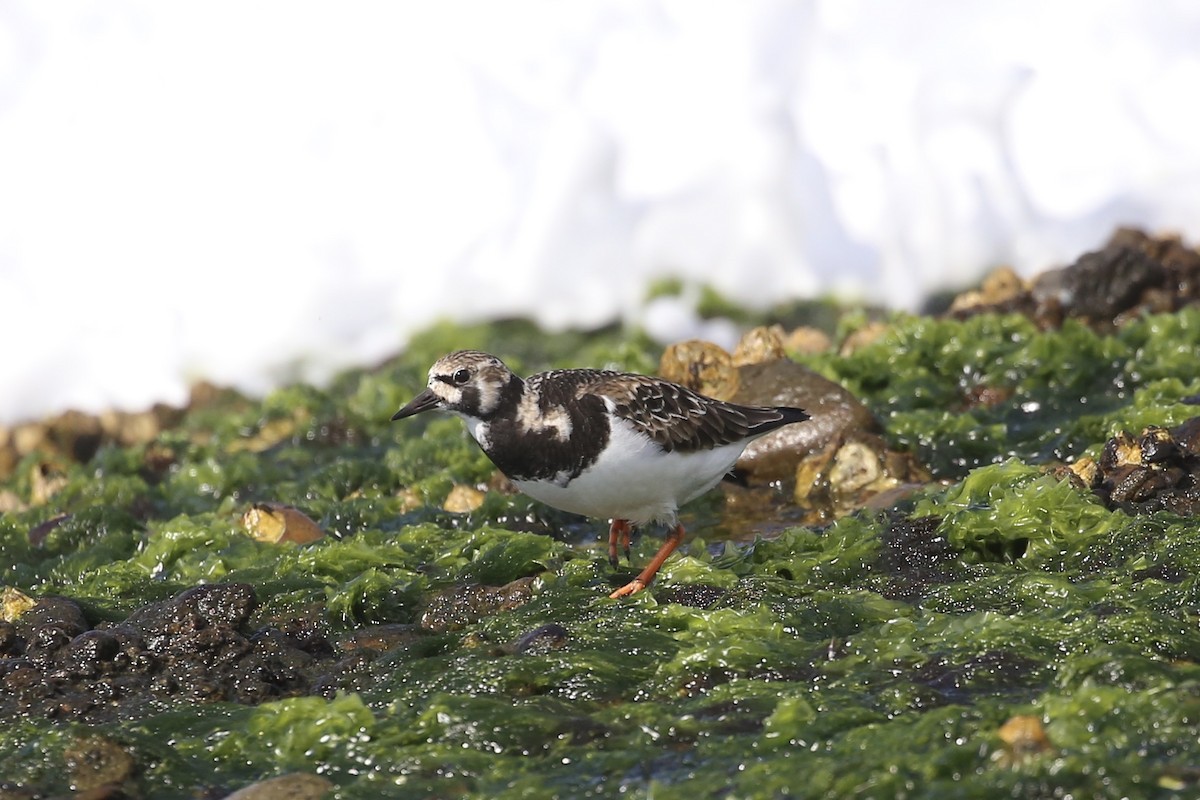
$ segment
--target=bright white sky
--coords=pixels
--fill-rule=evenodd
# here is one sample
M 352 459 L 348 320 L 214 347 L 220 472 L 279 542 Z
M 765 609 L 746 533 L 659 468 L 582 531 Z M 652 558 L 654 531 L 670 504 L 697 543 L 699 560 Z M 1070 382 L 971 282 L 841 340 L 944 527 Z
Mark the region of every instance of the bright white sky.
M 984 0 L 738 2 L 509 1 L 315 3 L 9 0 L 0 4 L 0 332 L 0 422 L 61 410 L 183 401 L 189 381 L 202 377 L 252 390 L 375 360 L 401 349 L 407 335 L 436 319 L 531 315 L 552 328 L 634 319 L 667 338 L 697 332 L 686 310 L 640 302 L 649 280 L 666 274 L 704 281 L 751 305 L 828 293 L 914 308 L 930 290 L 966 284 L 1001 262 L 1032 273 L 1097 247 L 1118 223 L 1181 232 L 1195 245 L 1200 236 L 1200 5 L 1189 0 L 995 3 Z

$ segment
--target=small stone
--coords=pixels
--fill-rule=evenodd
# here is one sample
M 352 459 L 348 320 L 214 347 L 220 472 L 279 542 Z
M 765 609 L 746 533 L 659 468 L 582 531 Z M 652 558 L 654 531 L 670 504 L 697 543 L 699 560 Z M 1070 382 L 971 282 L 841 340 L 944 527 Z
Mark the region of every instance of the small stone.
M 868 324 L 851 333 L 844 339 L 839 348 L 839 356 L 849 356 L 866 346 L 872 344 L 882 338 L 891 327 L 885 323 L 876 321 Z
M 484 501 L 486 493 L 468 485 L 456 484 L 451 490 L 443 505 L 443 510 L 453 513 L 468 513 L 480 507 Z
M 836 492 L 853 492 L 875 484 L 882 476 L 880 460 L 877 454 L 862 442 L 852 441 L 837 450 L 829 474 L 829 483 Z
M 41 506 L 49 502 L 61 489 L 67 485 L 68 480 L 62 468 L 56 463 L 48 461 L 44 461 L 33 465 L 30 475 L 30 501 L 32 506 Z
M 690 340 L 670 345 L 666 348 L 660 361 L 659 374 L 667 380 L 677 383 L 707 396 L 722 400 L 730 400 L 739 390 L 739 374 L 729 353 L 714 343 L 698 340 Z
M 1032 756 L 1052 749 L 1052 745 L 1045 732 L 1041 719 L 1031 715 L 1018 715 L 1007 720 L 997 731 L 999 737 L 1005 744 L 1005 750 L 1000 756 L 1001 760 L 1014 764 L 1026 760 Z
M 27 611 L 36 605 L 37 601 L 13 587 L 4 587 L 0 594 L 0 618 L 8 622 L 14 622 L 18 619 Z
M 292 506 L 271 502 L 257 503 L 246 511 L 242 518 L 243 526 L 249 535 L 256 540 L 270 543 L 287 542 L 306 544 L 323 538 L 325 534 L 318 524 L 302 512 Z
M 1089 487 L 1093 486 L 1098 482 L 1099 476 L 1099 467 L 1093 458 L 1085 456 L 1080 458 L 1068 467 L 1070 471 L 1083 481 L 1084 485 Z
M 832 347 L 832 340 L 825 332 L 817 328 L 806 326 L 800 326 L 789 333 L 785 339 L 784 346 L 788 352 L 804 355 L 814 355 L 826 352 Z
M 732 356 L 732 363 L 735 368 L 751 364 L 759 364 L 785 357 L 784 340 L 784 333 L 782 327 L 778 325 L 768 327 L 762 326 L 754 328 L 745 333 L 737 345 Z
M 425 501 L 421 493 L 414 489 L 409 487 L 404 487 L 396 494 L 400 501 L 400 513 L 406 513 L 424 507 Z

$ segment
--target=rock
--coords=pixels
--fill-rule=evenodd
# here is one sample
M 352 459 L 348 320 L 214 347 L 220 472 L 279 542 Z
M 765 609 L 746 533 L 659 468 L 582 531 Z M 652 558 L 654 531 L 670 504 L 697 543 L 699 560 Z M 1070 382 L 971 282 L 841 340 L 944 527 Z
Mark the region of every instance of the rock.
M 302 512 L 291 506 L 272 502 L 256 503 L 244 513 L 242 520 L 243 527 L 250 536 L 259 541 L 271 543 L 286 542 L 305 544 L 319 540 L 326 535 L 318 524 Z
M 732 364 L 736 367 L 763 363 L 787 357 L 784 346 L 785 336 L 781 326 L 775 325 L 768 327 L 756 327 L 744 334 L 732 354 Z
M 784 344 L 786 351 L 803 355 L 814 355 L 828 351 L 833 346 L 830 338 L 824 331 L 813 327 L 802 326 L 796 328 L 786 336 Z
M 1065 471 L 1071 478 L 1100 496 L 1109 508 L 1120 508 L 1131 513 L 1150 513 L 1165 509 L 1187 516 L 1200 515 L 1200 417 L 1194 417 L 1171 429 L 1154 426 L 1148 427 L 1137 436 L 1125 431 L 1119 432 L 1107 441 L 1098 461 L 1082 457 Z
M 794 497 L 797 503 L 809 510 L 806 525 L 827 522 L 862 507 L 875 496 L 904 486 L 929 482 L 930 474 L 909 454 L 889 451 L 882 437 L 872 432 L 854 431 L 828 443 L 825 447 L 806 456 L 796 468 Z
M 443 504 L 443 510 L 453 513 L 468 513 L 480 507 L 486 497 L 486 493 L 470 486 L 459 484 L 455 484 Z
M 994 759 L 1006 765 L 1015 767 L 1041 753 L 1051 751 L 1053 747 L 1045 732 L 1041 719 L 1031 715 L 1021 715 L 1010 718 L 998 729 L 997 734 L 1004 744 L 1004 748 L 993 755 Z
M 7 622 L 14 622 L 36 605 L 37 601 L 17 589 L 5 586 L 0 594 L 0 618 Z
M 564 647 L 570 638 L 569 631 L 563 626 L 557 623 L 548 623 L 532 630 L 522 636 L 516 641 L 503 649 L 514 654 L 535 653 L 543 653 L 547 651 Z
M 350 653 L 366 649 L 383 652 L 405 645 L 429 635 L 429 631 L 417 625 L 396 623 L 364 627 L 351 632 L 343 637 L 337 643 L 337 648 L 343 652 Z
M 799 364 L 786 359 L 778 359 L 767 363 L 744 366 L 739 371 L 740 388 L 732 401 L 750 405 L 789 406 L 802 408 L 810 414 L 810 421 L 783 427 L 749 444 L 737 464 L 737 469 L 751 481 L 789 480 L 795 476 L 797 465 L 811 453 L 818 451 L 853 431 L 874 432 L 882 429 L 872 413 L 844 387 Z
M 971 290 L 963 293 L 954 298 L 947 313 L 951 315 L 960 315 L 978 308 L 997 309 L 1004 306 L 1015 307 L 1028 293 L 1028 288 L 1011 267 L 1003 266 L 995 270 L 985 278 L 979 290 Z
M 739 374 L 733 363 L 732 355 L 714 343 L 698 340 L 690 340 L 668 346 L 660 359 L 659 374 L 667 380 L 680 384 L 709 397 L 721 400 L 729 400 L 737 393 L 739 386 Z
M 1043 328 L 1059 326 L 1066 317 L 1079 318 L 1098 328 L 1118 326 L 1145 313 L 1172 311 L 1200 300 L 1200 253 L 1184 246 L 1176 236 L 1152 237 L 1139 230 L 1119 229 L 1100 250 L 1083 254 L 1069 266 L 1043 272 L 1028 283 L 1023 283 L 1008 271 L 999 270 L 991 275 L 980 289 L 963 293 L 953 300 L 947 315 L 960 319 L 978 313 L 1024 313 Z

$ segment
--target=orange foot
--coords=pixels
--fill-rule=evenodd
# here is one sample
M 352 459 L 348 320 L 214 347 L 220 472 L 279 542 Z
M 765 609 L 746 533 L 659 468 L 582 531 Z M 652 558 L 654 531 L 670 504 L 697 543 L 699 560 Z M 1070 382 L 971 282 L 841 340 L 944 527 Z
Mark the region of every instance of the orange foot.
M 614 519 L 611 523 L 609 535 L 608 554 L 610 563 L 615 570 L 618 565 L 618 543 L 622 546 L 627 561 L 630 561 L 630 546 L 632 531 L 632 525 L 628 520 Z
M 610 598 L 614 599 L 634 594 L 646 588 L 654 579 L 661 566 L 683 540 L 685 533 L 682 524 L 676 524 L 669 532 L 664 543 L 648 565 L 635 579 L 611 593 Z M 628 529 L 629 523 L 624 521 L 614 521 L 612 530 L 610 530 L 610 560 L 615 562 L 615 532 L 618 522 L 622 522 Z

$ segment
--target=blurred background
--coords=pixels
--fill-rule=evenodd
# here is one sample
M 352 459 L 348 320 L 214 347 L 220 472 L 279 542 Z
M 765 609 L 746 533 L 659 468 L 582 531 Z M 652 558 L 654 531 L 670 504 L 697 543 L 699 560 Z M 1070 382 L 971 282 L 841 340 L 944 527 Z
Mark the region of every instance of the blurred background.
M 1099 247 L 1118 224 L 1200 238 L 1200 5 L 1189 0 L 991 3 L 984 0 L 736 2 L 460 1 L 325 3 L 0 0 L 0 424 L 59 411 L 185 402 L 189 383 L 201 378 L 259 393 L 288 380 L 322 380 L 343 367 L 374 363 L 402 349 L 407 336 L 437 320 L 530 316 L 553 330 L 626 321 L 664 340 L 722 332 L 703 328 L 684 296 L 645 301 L 652 282 L 670 276 L 755 308 L 821 295 L 915 310 L 934 291 L 967 286 L 1001 263 L 1027 276 Z

